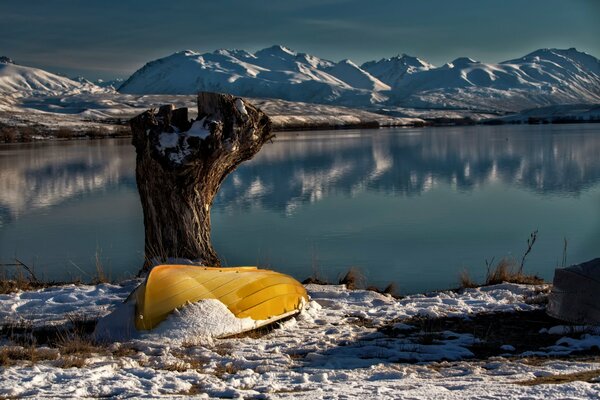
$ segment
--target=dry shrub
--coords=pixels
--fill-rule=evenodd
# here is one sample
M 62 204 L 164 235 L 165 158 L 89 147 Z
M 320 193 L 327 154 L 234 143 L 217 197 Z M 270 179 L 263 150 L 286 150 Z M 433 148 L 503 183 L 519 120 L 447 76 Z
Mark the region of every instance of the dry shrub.
M 220 364 L 218 364 L 215 368 L 214 375 L 220 378 L 227 374 L 231 375 L 237 373 L 240 369 L 234 365 L 234 364 L 230 362 L 224 365 Z
M 520 267 L 513 259 L 503 258 L 495 265 L 486 261 L 487 269 L 486 279 L 481 285 L 471 279 L 469 273 L 465 270 L 462 271 L 460 277 L 460 288 L 473 288 L 481 286 L 489 286 L 504 283 L 510 283 L 534 285 L 544 284 L 544 280 L 536 275 L 530 275 L 521 271 Z
M 383 289 L 382 293 L 384 294 L 388 294 L 394 297 L 399 297 L 397 285 L 393 282 L 391 282 Z
M 0 366 L 4 367 L 13 365 L 20 361 L 27 361 L 34 364 L 40 361 L 51 360 L 56 360 L 59 355 L 57 351 L 49 348 L 36 348 L 33 344 L 25 347 L 19 346 L 7 346 L 0 348 Z
M 60 127 L 55 133 L 55 137 L 59 139 L 71 139 L 75 136 L 77 136 L 77 133 L 72 129 L 65 127 Z
M 0 294 L 6 294 L 15 292 L 20 290 L 25 291 L 34 290 L 47 287 L 52 285 L 52 283 L 44 283 L 39 281 L 31 271 L 26 275 L 24 274 L 23 269 L 19 268 L 13 273 L 7 275 L 6 269 L 2 268 L 0 275 Z M 12 266 L 19 267 L 25 264 L 13 263 L 15 264 L 5 264 L 0 267 Z M 30 271 L 29 267 L 25 267 Z
M 488 268 L 485 284 L 483 285 L 493 285 L 506 282 L 510 283 L 527 284 L 540 284 L 544 283 L 543 279 L 535 275 L 529 275 L 522 272 L 522 268 L 516 264 L 515 260 L 504 258 L 497 263 L 495 267 Z
M 97 250 L 95 254 L 95 263 L 96 273 L 92 280 L 91 284 L 96 285 L 102 283 L 110 283 L 110 277 L 105 273 L 103 264 L 101 260 L 101 255 L 99 250 Z
M 101 127 L 93 127 L 88 129 L 85 133 L 85 135 L 91 139 L 101 139 L 106 138 L 110 136 L 111 132 L 109 129 Z
M 57 364 L 57 366 L 64 369 L 73 368 L 81 368 L 85 366 L 86 362 L 86 357 L 84 357 L 80 355 L 73 355 L 71 356 L 67 356 L 60 358 Z
M 6 126 L 4 126 L 0 128 L 0 142 L 9 143 L 13 143 L 17 141 L 17 133 L 15 128 Z
M 317 277 L 313 276 L 311 276 L 302 281 L 302 284 L 311 284 L 324 285 L 328 285 L 329 283 L 325 280 L 323 280 Z
M 91 339 L 75 334 L 71 334 L 71 335 L 60 337 L 57 346 L 62 354 L 72 355 L 72 354 L 89 356 L 93 354 L 104 353 L 106 349 L 98 346 L 93 343 Z
M 479 286 L 476 282 L 472 280 L 468 271 L 468 270 L 464 269 L 461 273 L 459 278 L 460 282 L 460 287 L 463 288 L 474 288 Z
M 366 279 L 364 275 L 355 267 L 351 267 L 346 273 L 339 281 L 339 284 L 345 285 L 347 289 L 352 290 L 357 289 L 361 287 L 365 287 Z
M 177 394 L 187 396 L 196 396 L 204 393 L 200 384 L 192 384 L 190 388 L 187 390 L 183 390 L 177 393 Z
M 23 142 L 30 142 L 33 140 L 33 136 L 37 134 L 37 132 L 34 128 L 30 127 L 19 127 L 18 131 L 20 135 L 20 141 Z
M 136 355 L 139 351 L 133 347 L 124 345 L 120 345 L 119 347 L 112 352 L 113 356 L 118 358 L 125 357 L 130 357 Z

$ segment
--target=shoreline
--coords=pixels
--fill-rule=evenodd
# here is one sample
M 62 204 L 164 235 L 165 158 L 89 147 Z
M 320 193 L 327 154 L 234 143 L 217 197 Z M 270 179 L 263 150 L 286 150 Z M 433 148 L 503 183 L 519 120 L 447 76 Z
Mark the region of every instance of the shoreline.
M 435 122 L 426 120 L 422 122 L 411 124 L 380 124 L 376 121 L 369 121 L 357 123 L 339 124 L 319 123 L 275 125 L 272 132 L 278 133 L 310 131 L 327 131 L 361 129 L 366 129 L 421 128 L 425 127 L 436 128 L 463 126 L 493 126 L 516 125 L 546 125 L 589 124 L 600 123 L 600 120 L 574 120 L 568 119 L 546 120 L 536 120 L 528 122 L 514 121 L 475 121 L 468 118 L 464 119 L 452 119 Z M 126 125 L 104 124 L 107 128 L 103 131 L 96 128 L 92 134 L 88 133 L 84 130 L 78 130 L 74 129 L 53 135 L 44 135 L 38 132 L 31 134 L 29 128 L 25 128 L 27 133 L 25 137 L 18 137 L 21 127 L 7 127 L 14 133 L 8 136 L 2 134 L 2 130 L 8 128 L 0 125 L 0 145 L 24 143 L 30 143 L 51 141 L 56 142 L 62 141 L 115 139 L 132 138 L 131 134 L 127 132 L 130 128 Z

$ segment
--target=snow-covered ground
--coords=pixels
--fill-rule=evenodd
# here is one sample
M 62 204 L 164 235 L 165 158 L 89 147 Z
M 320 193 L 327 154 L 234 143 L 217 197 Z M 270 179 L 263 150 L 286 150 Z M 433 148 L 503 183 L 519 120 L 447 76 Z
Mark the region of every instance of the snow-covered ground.
M 484 339 L 475 333 L 441 330 L 433 335 L 426 322 L 454 316 L 466 323 L 483 315 L 509 315 L 504 313 L 534 313 L 544 308 L 546 287 L 504 284 L 456 292 L 441 292 L 410 296 L 400 299 L 370 291 L 351 291 L 342 286 L 307 285 L 311 300 L 301 314 L 267 333 L 226 339 L 215 339 L 208 337 L 189 337 L 183 343 L 177 329 L 189 329 L 189 324 L 182 323 L 192 315 L 183 311 L 166 320 L 160 335 L 151 335 L 125 343 L 115 343 L 99 354 L 86 356 L 82 367 L 60 368 L 61 360 L 38 361 L 34 364 L 24 361 L 0 368 L 0 396 L 61 397 L 151 397 L 195 395 L 199 397 L 258 398 L 370 398 L 453 399 L 476 398 L 496 399 L 553 398 L 586 399 L 600 397 L 600 383 L 573 381 L 558 385 L 549 384 L 524 386 L 517 383 L 547 376 L 597 370 L 600 366 L 595 359 L 588 360 L 550 357 L 577 351 L 586 351 L 600 344 L 599 330 L 549 325 L 536 334 L 541 338 L 550 338 L 551 346 L 539 347 L 536 362 L 509 338 L 499 346 L 497 355 L 477 358 L 473 349 Z M 25 320 L 33 326 L 56 324 L 73 319 L 74 313 L 94 317 L 106 314 L 116 307 L 139 281 L 129 281 L 121 285 L 67 286 L 0 296 L 0 319 L 5 326 L 9 321 Z

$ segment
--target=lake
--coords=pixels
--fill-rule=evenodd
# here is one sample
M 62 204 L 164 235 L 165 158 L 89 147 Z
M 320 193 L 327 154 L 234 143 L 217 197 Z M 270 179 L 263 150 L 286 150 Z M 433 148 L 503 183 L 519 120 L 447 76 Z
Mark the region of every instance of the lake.
M 288 273 L 301 280 L 313 274 L 336 281 L 349 267 L 357 267 L 366 277 L 368 283 L 382 287 L 394 281 L 402 294 L 457 286 L 460 273 L 466 268 L 474 279 L 484 279 L 487 260 L 522 256 L 530 233 L 538 229 L 538 239 L 526 261 L 525 270 L 551 280 L 554 268 L 561 264 L 566 237 L 568 265 L 600 256 L 600 124 L 570 125 L 528 125 L 325 131 L 279 133 L 273 144 L 267 144 L 254 159 L 242 165 L 224 183 L 212 210 L 213 242 L 225 265 L 257 265 Z M 135 182 L 135 151 L 128 139 L 38 143 L 0 146 L 0 263 L 12 263 L 15 257 L 35 268 L 37 274 L 47 280 L 92 279 L 97 260 L 114 280 L 135 275 L 143 260 L 143 230 L 142 213 Z

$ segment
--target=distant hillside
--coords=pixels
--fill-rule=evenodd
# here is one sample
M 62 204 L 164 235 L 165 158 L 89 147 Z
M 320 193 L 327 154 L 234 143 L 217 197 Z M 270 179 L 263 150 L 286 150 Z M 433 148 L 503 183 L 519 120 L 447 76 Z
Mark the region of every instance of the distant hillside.
M 100 88 L 84 80 L 77 81 L 64 77 L 36 68 L 18 65 L 13 62 L 9 57 L 0 57 L 0 95 L 5 96 L 28 96 L 41 95 L 45 96 L 79 92 L 84 91 L 93 91 Z

